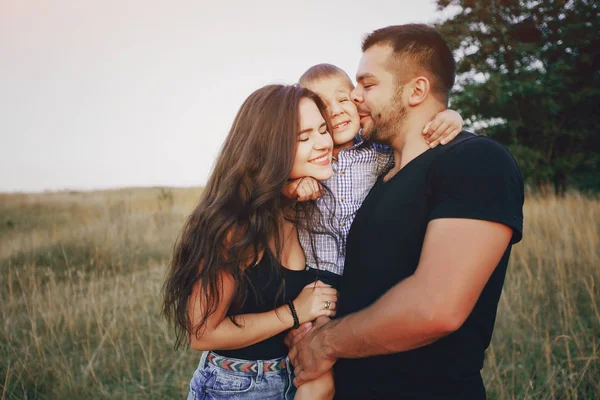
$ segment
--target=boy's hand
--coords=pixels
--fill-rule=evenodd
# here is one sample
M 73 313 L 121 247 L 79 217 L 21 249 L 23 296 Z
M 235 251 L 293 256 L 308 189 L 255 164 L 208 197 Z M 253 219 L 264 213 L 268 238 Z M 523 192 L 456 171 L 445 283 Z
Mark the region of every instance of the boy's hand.
M 320 183 L 315 179 L 311 177 L 303 177 L 289 182 L 285 184 L 282 191 L 283 195 L 291 199 L 294 199 L 298 201 L 302 201 L 315 200 L 324 194 L 324 190 Z
M 436 115 L 424 128 L 423 133 L 425 139 L 430 148 L 435 148 L 440 142 L 443 146 L 451 141 L 461 132 L 464 122 L 461 116 L 454 110 L 444 110 Z

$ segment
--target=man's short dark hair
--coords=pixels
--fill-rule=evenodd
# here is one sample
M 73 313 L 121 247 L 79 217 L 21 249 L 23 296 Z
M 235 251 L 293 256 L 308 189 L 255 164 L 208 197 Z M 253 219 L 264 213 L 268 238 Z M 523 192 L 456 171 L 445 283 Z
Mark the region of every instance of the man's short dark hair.
M 456 64 L 452 52 L 440 33 L 433 27 L 423 24 L 407 24 L 386 27 L 374 31 L 365 38 L 362 45 L 363 52 L 375 45 L 390 45 L 393 49 L 397 60 L 401 60 L 405 57 L 411 58 L 418 66 L 427 70 L 433 76 L 432 89 L 443 95 L 447 104 L 450 91 L 455 82 Z

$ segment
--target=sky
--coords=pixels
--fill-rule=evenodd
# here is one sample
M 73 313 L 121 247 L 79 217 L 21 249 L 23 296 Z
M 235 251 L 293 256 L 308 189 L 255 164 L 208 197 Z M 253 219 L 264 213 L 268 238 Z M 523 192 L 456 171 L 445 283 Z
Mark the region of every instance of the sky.
M 242 102 L 253 91 L 269 83 L 294 83 L 307 68 L 317 63 L 328 62 L 341 67 L 353 78 L 361 55 L 360 44 L 365 34 L 383 26 L 414 22 L 432 23 L 438 18 L 433 0 L 350 1 L 332 0 L 273 1 L 137 0 L 0 0 L 0 192 L 60 190 L 82 190 L 142 186 L 199 186 L 206 182 L 220 147 Z

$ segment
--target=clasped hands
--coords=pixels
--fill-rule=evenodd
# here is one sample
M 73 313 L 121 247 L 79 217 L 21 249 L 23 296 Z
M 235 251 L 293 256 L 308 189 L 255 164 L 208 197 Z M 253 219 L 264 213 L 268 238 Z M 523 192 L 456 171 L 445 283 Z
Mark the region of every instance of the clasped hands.
M 328 324 L 332 323 L 329 317 L 322 316 L 317 318 L 314 322 L 307 322 L 303 324 L 297 329 L 292 329 L 286 337 L 285 342 L 289 349 L 289 358 L 294 368 L 295 378 L 293 384 L 298 387 L 309 381 L 319 377 L 332 368 L 337 359 L 327 354 L 323 343 L 324 329 Z

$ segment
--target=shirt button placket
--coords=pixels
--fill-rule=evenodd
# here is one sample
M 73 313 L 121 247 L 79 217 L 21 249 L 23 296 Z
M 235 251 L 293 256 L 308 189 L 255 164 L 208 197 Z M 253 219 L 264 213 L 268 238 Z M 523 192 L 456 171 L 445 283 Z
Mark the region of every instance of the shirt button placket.
M 345 186 L 342 182 L 342 179 L 338 179 L 338 189 L 339 187 L 338 194 L 339 198 L 342 203 L 345 195 Z M 345 168 L 344 161 L 343 152 L 340 152 L 339 164 L 340 176 L 344 176 L 343 171 Z M 341 213 L 340 214 L 341 218 L 344 218 L 344 208 L 342 204 L 341 207 Z M 345 223 L 341 222 L 340 221 L 340 226 L 343 227 Z

